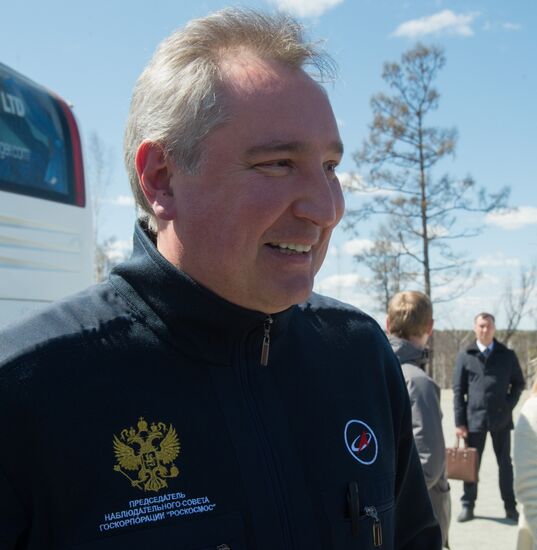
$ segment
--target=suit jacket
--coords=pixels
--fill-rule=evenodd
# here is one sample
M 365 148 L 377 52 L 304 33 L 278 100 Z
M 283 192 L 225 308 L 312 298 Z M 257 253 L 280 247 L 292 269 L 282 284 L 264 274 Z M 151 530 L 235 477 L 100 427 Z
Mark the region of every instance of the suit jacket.
M 516 354 L 498 341 L 494 339 L 494 348 L 486 360 L 475 342 L 458 354 L 453 381 L 455 426 L 466 425 L 471 432 L 496 431 L 504 429 L 513 429 L 512 411 L 518 401 L 525 386 L 525 381 Z

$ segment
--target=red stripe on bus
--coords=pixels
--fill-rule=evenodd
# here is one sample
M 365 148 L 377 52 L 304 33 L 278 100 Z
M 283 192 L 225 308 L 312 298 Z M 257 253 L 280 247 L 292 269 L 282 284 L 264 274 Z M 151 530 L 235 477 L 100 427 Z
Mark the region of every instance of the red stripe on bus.
M 73 151 L 73 159 L 75 183 L 75 204 L 80 207 L 84 207 L 86 202 L 85 189 L 85 182 L 83 164 L 81 142 L 80 136 L 77 124 L 73 114 L 66 102 L 56 94 L 52 94 L 58 102 L 67 120 Z

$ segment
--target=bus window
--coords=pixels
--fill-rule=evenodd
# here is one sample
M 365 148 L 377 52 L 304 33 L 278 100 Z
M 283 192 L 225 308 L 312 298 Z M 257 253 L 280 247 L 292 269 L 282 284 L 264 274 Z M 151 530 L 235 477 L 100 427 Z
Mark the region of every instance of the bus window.
M 71 204 L 83 207 L 86 203 L 83 192 L 83 173 L 80 169 L 80 140 L 71 112 L 63 100 L 1 64 L 0 65 L 0 190 Z

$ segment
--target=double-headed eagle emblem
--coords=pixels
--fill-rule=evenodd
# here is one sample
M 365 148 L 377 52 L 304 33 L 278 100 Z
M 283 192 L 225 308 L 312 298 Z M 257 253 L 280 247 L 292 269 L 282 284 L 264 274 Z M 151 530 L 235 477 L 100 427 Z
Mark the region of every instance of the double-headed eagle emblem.
M 180 451 L 180 444 L 175 429 L 171 424 L 167 427 L 163 422 L 153 423 L 149 426 L 142 416 L 137 423 L 137 430 L 132 427 L 121 431 L 119 438 L 115 435 L 113 441 L 114 452 L 118 463 L 114 466 L 114 470 L 124 475 L 131 483 L 132 487 L 136 487 L 144 491 L 153 491 L 157 492 L 167 486 L 166 478 L 178 477 L 179 471 L 173 462 L 177 457 Z M 131 477 L 126 471 L 138 471 L 136 478 Z

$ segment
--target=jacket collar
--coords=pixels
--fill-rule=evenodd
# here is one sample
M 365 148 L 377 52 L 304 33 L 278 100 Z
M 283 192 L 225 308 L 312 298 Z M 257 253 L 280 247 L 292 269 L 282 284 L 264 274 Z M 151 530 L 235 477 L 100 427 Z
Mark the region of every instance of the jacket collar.
M 415 346 L 410 341 L 391 335 L 389 339 L 390 344 L 394 352 L 398 358 L 401 364 L 410 363 L 423 369 L 427 363 L 428 359 L 428 349 L 421 349 Z
M 110 282 L 127 300 L 154 332 L 194 359 L 200 359 L 223 365 L 231 364 L 239 344 L 248 338 L 249 351 L 261 354 L 261 343 L 267 314 L 243 308 L 225 300 L 201 285 L 167 261 L 158 251 L 153 241 L 140 222 L 136 222 L 133 241 L 133 253 L 130 259 L 113 269 L 110 275 Z M 272 321 L 270 332 L 272 338 L 285 331 L 297 306 L 293 306 L 283 312 L 271 315 Z
M 476 354 L 476 355 L 481 353 L 480 349 L 478 348 L 476 340 L 473 340 L 472 343 L 467 346 L 466 351 L 469 353 Z M 505 349 L 505 346 L 494 338 L 493 341 L 493 347 L 492 349 L 494 352 Z

